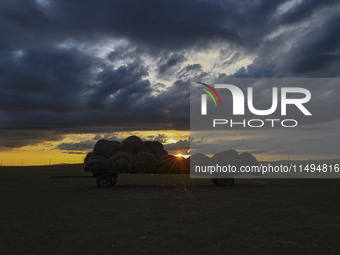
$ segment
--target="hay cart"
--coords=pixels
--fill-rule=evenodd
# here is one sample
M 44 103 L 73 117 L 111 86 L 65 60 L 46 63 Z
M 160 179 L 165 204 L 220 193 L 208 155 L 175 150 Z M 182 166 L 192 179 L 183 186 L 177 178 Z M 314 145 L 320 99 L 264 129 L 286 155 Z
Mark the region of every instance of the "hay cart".
M 93 168 L 89 168 L 85 167 L 84 170 L 88 172 L 92 173 L 92 177 L 96 178 L 96 183 L 98 188 L 109 188 L 116 184 L 118 175 L 118 171 L 111 169 Z M 128 171 L 119 171 L 119 173 L 124 173 L 135 174 L 139 173 L 148 174 L 187 174 L 191 173 L 188 171 L 184 172 L 172 171 L 142 171 L 130 170 Z M 226 187 L 230 187 L 234 185 L 234 178 L 212 178 L 211 180 L 214 185 L 219 186 Z

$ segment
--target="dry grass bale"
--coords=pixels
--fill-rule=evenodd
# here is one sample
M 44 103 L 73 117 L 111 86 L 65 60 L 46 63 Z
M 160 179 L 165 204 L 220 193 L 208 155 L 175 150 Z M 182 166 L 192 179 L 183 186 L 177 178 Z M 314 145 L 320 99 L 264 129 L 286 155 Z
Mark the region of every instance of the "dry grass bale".
M 85 167 L 91 169 L 108 169 L 109 167 L 107 158 L 103 156 L 99 155 L 94 155 L 96 156 L 93 156 L 86 162 Z
M 239 155 L 240 164 L 244 166 L 260 165 L 259 164 L 259 163 L 255 157 L 251 154 L 247 152 L 245 152 Z
M 189 173 L 189 161 L 182 157 L 178 157 L 171 155 L 165 155 L 167 156 L 162 156 L 160 160 L 161 168 L 160 166 L 160 171 L 164 173 Z
M 211 158 L 203 154 L 199 153 L 198 153 L 190 156 L 189 161 L 191 165 L 196 166 L 206 166 L 211 164 Z
M 137 154 L 136 154 L 133 159 L 133 170 L 139 172 L 144 172 L 157 171 L 159 167 L 159 162 L 154 155 L 148 152 L 141 152 Z
M 99 139 L 101 140 L 98 140 L 94 147 L 94 148 L 93 152 L 97 155 L 102 155 L 103 153 L 103 148 L 104 144 L 108 142 L 108 140 L 103 139 Z
M 167 151 L 163 149 L 163 145 L 160 142 L 156 141 L 146 141 L 145 140 L 144 145 L 148 152 L 152 153 L 157 159 L 159 159 L 163 156 L 168 155 L 168 153 Z
M 187 165 L 190 167 L 190 161 L 191 163 L 190 157 L 189 157 L 185 159 Z
M 104 157 L 105 156 L 109 158 L 113 156 L 119 152 L 121 145 L 118 141 L 109 141 L 103 144 Z
M 132 170 L 133 164 L 133 157 L 131 154 L 125 153 L 117 153 L 116 155 L 112 156 L 109 160 L 109 167 L 113 169 L 118 171 L 116 172 L 128 172 Z
M 84 159 L 84 163 L 86 164 L 89 159 L 95 156 L 95 153 L 93 152 L 89 152 Z
M 109 141 L 104 139 L 100 139 L 95 145 L 94 149 L 94 153 L 97 155 L 101 155 L 106 157 L 109 158 L 119 152 L 120 147 L 120 143 L 116 141 Z
M 240 154 L 239 158 L 241 167 L 242 166 L 258 166 L 259 164 L 259 163 L 255 157 L 251 154 L 247 152 L 243 152 L 245 153 Z M 259 172 L 254 174 L 260 176 L 263 174 Z
M 147 152 L 147 150 L 145 147 L 143 142 L 139 137 L 135 136 L 130 136 L 121 143 L 120 153 L 121 152 L 123 152 L 133 154 L 137 154 L 143 152 Z
M 99 139 L 95 145 L 93 152 L 97 155 L 100 155 L 104 156 L 105 154 L 104 147 L 107 147 L 105 146 L 109 141 L 104 139 L 100 139 L 100 141 Z
M 159 150 L 158 153 L 159 156 L 160 154 L 159 158 L 162 158 L 160 157 L 168 155 L 168 152 L 167 151 L 163 149 L 164 150 Z
M 157 141 L 145 141 L 144 144 L 147 148 L 152 147 L 158 147 L 160 149 L 164 149 L 163 144 Z
M 172 155 L 161 156 L 160 161 L 161 166 L 160 168 L 161 172 L 173 172 L 175 169 L 176 161 L 176 157 Z
M 211 159 L 214 164 L 225 165 L 229 165 L 239 167 L 240 163 L 239 160 L 239 156 L 237 152 L 233 150 L 225 150 L 227 151 L 220 152 L 215 154 Z

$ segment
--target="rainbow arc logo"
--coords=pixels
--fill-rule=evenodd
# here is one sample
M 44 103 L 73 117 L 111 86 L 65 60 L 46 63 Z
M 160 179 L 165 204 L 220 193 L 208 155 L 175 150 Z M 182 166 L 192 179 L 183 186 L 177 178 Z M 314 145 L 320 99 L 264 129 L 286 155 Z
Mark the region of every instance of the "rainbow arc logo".
M 216 107 L 217 107 L 217 103 L 213 94 L 208 90 L 209 89 L 216 95 L 222 107 L 222 102 L 220 97 L 216 90 L 211 86 L 207 84 L 201 82 L 197 82 L 197 83 L 202 85 L 206 87 L 207 89 L 204 88 L 198 87 L 197 88 L 205 92 L 211 97 L 214 102 Z

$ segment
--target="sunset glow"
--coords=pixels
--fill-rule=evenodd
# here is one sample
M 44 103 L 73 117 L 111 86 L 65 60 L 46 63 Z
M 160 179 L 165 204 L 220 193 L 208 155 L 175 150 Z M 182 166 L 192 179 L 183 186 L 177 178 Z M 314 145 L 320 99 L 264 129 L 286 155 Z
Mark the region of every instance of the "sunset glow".
M 178 141 L 183 140 L 187 140 L 189 136 L 189 132 L 184 131 L 166 130 L 154 131 L 119 132 L 110 133 L 94 134 L 74 134 L 66 135 L 59 141 L 48 141 L 32 145 L 25 146 L 18 148 L 9 149 L 0 151 L 0 166 L 22 166 L 43 165 L 66 164 L 79 164 L 83 163 L 84 158 L 88 152 L 92 151 L 95 144 L 99 139 L 117 140 L 120 141 L 132 135 L 136 135 L 142 138 L 142 140 L 147 140 L 160 139 L 168 152 L 173 155 L 179 152 L 177 149 L 172 150 L 168 145 L 175 146 Z M 184 159 L 190 155 L 183 155 Z
M 185 159 L 191 156 L 189 155 L 183 155 L 180 153 L 179 153 L 175 155 L 176 157 L 181 158 L 185 158 Z

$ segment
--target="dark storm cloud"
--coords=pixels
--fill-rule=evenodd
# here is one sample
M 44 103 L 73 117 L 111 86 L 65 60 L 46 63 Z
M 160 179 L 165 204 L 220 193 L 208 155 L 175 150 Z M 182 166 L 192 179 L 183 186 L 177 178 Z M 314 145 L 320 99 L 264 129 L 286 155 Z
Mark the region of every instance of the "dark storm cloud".
M 263 39 L 262 44 L 258 47 L 257 52 L 258 56 L 253 63 L 241 69 L 231 76 L 236 77 L 339 77 L 338 67 L 340 63 L 340 36 L 338 31 L 340 30 L 340 14 L 338 10 L 340 6 L 338 1 L 301 1 L 303 2 L 291 10 L 277 17 L 273 21 L 277 24 L 277 28 L 286 28 L 288 29 L 272 39 Z M 275 33 L 275 30 L 270 31 Z
M 157 141 L 163 143 L 165 143 L 169 137 L 167 135 L 163 134 L 158 134 L 154 136 L 153 135 L 147 136 L 145 140 Z
M 292 24 L 300 22 L 304 20 L 312 15 L 319 10 L 326 7 L 331 6 L 339 2 L 336 0 L 330 0 L 324 1 L 314 0 L 310 0 L 308 1 L 303 1 L 294 8 L 281 17 L 280 22 L 282 24 Z
M 44 142 L 53 141 L 57 141 L 62 140 L 64 136 L 61 134 L 55 131 L 43 130 L 6 130 L 4 131 L 0 130 L 0 150 L 7 150 L 10 148 L 16 148 L 28 145 L 33 145 Z
M 0 8 L 0 32 L 8 34 L 1 42 L 0 46 L 6 46 L 17 47 L 47 43 L 53 43 L 70 38 L 83 41 L 89 41 L 113 37 L 123 38 L 146 45 L 176 49 L 219 39 L 227 39 L 237 42 L 239 39 L 235 29 L 227 23 L 233 12 L 232 6 L 222 1 L 162 1 L 153 0 L 141 1 L 108 1 L 100 0 L 94 3 L 88 0 L 80 2 L 64 0 L 50 1 L 48 6 L 43 7 L 35 1 L 19 0 L 17 1 L 2 1 Z M 39 40 L 44 37 L 44 42 Z
M 174 53 L 176 54 L 173 54 L 164 61 L 161 61 L 160 64 L 158 72 L 160 76 L 167 74 L 171 76 L 175 68 L 180 64 L 186 60 L 185 56 L 178 54 Z
M 20 129 L 35 129 L 58 130 L 58 137 L 69 133 L 123 131 L 129 130 L 176 129 L 183 130 L 188 128 L 188 108 L 189 97 L 187 81 L 177 81 L 173 86 L 156 96 L 152 95 L 152 89 L 149 81 L 143 77 L 148 74 L 147 69 L 137 61 L 114 68 L 102 60 L 75 49 L 46 48 L 42 50 L 33 50 L 1 52 L 0 66 L 1 82 L 0 104 L 1 108 L 0 114 L 1 120 L 0 127 L 5 136 L 6 131 Z M 26 139 L 24 133 L 19 140 L 12 136 L 0 141 L 0 146 L 13 147 L 19 147 L 33 143 L 31 139 L 36 139 L 36 144 L 47 138 L 42 132 L 39 140 L 39 131 L 35 136 L 28 132 Z
M 180 140 L 175 143 L 173 143 L 165 145 L 165 149 L 171 151 L 186 151 L 190 149 L 190 144 L 188 140 Z
M 69 143 L 62 143 L 57 146 L 56 149 L 60 150 L 71 151 L 92 151 L 96 142 L 97 141 L 90 140 L 86 140 L 84 141 Z
M 93 69 L 100 66 L 96 59 L 74 49 L 70 50 L 54 48 L 49 49 L 14 51 L 4 51 L 0 52 L 0 98 L 0 109 L 10 111 L 41 111 L 66 112 L 76 110 L 80 107 L 83 102 L 83 95 L 91 83 L 92 79 Z
M 215 67 L 226 68 L 248 54 L 257 56 L 251 65 L 241 67 L 232 77 L 307 76 L 311 77 L 338 76 L 339 56 L 339 14 L 334 11 L 339 7 L 336 1 L 304 1 L 283 14 L 278 14 L 277 9 L 284 1 L 199 1 L 185 0 L 163 1 L 153 0 L 139 1 L 135 0 L 121 1 L 88 1 L 50 0 L 44 5 L 32 0 L 12 1 L 1 1 L 0 6 L 0 117 L 0 128 L 4 135 L 9 134 L 8 138 L 1 139 L 0 146 L 18 147 L 46 139 L 44 132 L 30 135 L 11 136 L 11 130 L 46 130 L 58 132 L 54 139 L 60 139 L 63 134 L 87 132 L 91 133 L 132 130 L 172 129 L 185 130 L 189 128 L 189 84 L 194 81 L 204 81 L 210 74 L 205 71 L 202 63 L 184 63 L 197 50 L 206 50 L 222 46 L 234 52 L 222 52 Z M 97 56 L 95 50 L 91 50 L 93 46 L 110 44 L 121 40 L 125 43 L 118 44 L 102 58 Z M 150 67 L 146 64 L 145 56 L 156 65 L 154 76 L 160 78 L 168 77 L 173 78 L 167 88 L 161 81 L 152 81 Z M 290 30 L 268 40 L 268 35 L 285 26 L 290 26 Z M 220 72 L 218 80 L 231 76 Z M 309 23 L 303 28 L 296 29 L 304 22 Z
M 203 79 L 207 74 L 207 73 L 202 70 L 202 68 L 201 64 L 188 64 L 180 70 L 178 71 L 177 75 L 179 79 L 186 79 L 199 81 Z

